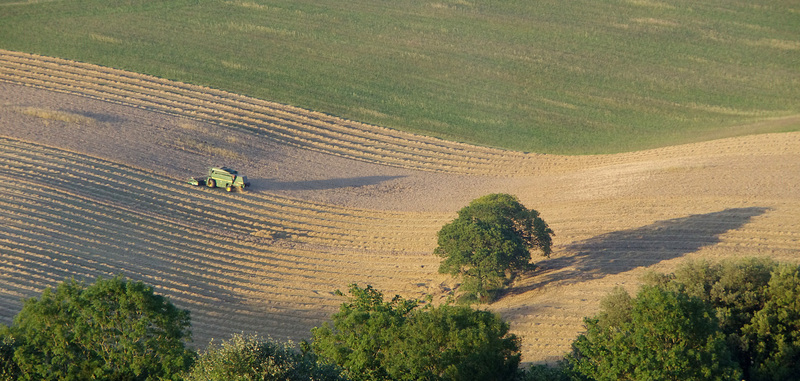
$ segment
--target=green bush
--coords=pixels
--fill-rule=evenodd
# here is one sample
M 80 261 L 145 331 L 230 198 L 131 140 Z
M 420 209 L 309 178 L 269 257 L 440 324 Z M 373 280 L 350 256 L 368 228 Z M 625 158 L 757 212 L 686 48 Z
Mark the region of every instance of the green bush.
M 642 291 L 633 299 L 623 290 L 617 290 L 604 299 L 599 314 L 586 320 L 587 331 L 573 343 L 573 352 L 568 356 L 570 371 L 592 380 L 628 379 L 632 380 L 669 378 L 696 379 L 800 380 L 800 294 L 800 268 L 795 265 L 780 264 L 764 259 L 743 259 L 715 264 L 704 262 L 688 262 L 670 275 L 650 274 Z
M 768 284 L 765 288 L 767 299 L 763 307 L 754 313 L 750 322 L 742 328 L 744 346 L 753 361 L 750 374 L 751 380 L 795 380 L 800 379 L 800 270 L 797 266 L 781 265 L 773 272 Z
M 363 289 L 351 284 L 349 301 L 341 305 L 339 312 L 332 317 L 332 322 L 312 330 L 313 336 L 311 347 L 321 358 L 344 367 L 350 378 L 357 381 L 378 380 L 508 380 L 513 378 L 520 362 L 519 341 L 515 335 L 508 333 L 509 325 L 492 312 L 475 310 L 469 307 L 444 305 L 436 307 L 429 304 L 419 308 L 419 301 L 406 300 L 397 296 L 387 303 L 381 293 L 369 286 Z
M 231 339 L 225 341 L 220 345 L 210 345 L 205 352 L 201 353 L 196 363 L 184 380 L 189 381 L 258 381 L 281 380 L 289 381 L 324 380 L 346 380 L 341 374 L 342 370 L 335 366 L 316 363 L 312 354 L 303 354 L 294 349 L 290 343 L 280 343 L 267 339 L 261 339 L 255 336 L 234 335 Z
M 645 286 L 629 304 L 617 311 L 603 311 L 598 317 L 586 319 L 587 332 L 579 336 L 573 344 L 573 353 L 567 358 L 576 372 L 594 380 L 663 380 L 667 379 L 684 380 L 741 380 L 741 373 L 737 363 L 733 361 L 713 310 L 699 298 L 691 297 L 685 293 L 668 290 L 655 286 Z
M 542 364 L 532 365 L 526 370 L 521 370 L 516 379 L 516 380 L 521 381 L 571 381 L 580 378 L 573 378 L 573 374 L 567 363 L 562 361 L 555 366 L 553 366 Z

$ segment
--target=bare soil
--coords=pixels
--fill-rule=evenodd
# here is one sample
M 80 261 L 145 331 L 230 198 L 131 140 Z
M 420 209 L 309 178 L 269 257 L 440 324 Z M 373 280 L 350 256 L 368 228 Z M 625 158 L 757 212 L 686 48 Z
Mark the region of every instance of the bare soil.
M 6 184 L 0 198 L 0 323 L 8 324 L 21 307 L 21 298 L 31 297 L 71 276 L 86 280 L 120 273 L 153 285 L 180 306 L 192 310 L 195 345 L 202 348 L 211 338 L 224 339 L 234 332 L 255 332 L 281 339 L 302 340 L 343 302 L 332 292 L 351 283 L 371 284 L 388 293 L 418 298 L 428 293 L 443 301 L 458 283 L 437 273 L 438 259 L 432 255 L 438 229 L 469 201 L 487 193 L 504 192 L 517 195 L 526 206 L 537 209 L 556 232 L 554 255 L 537 259 L 540 269 L 517 280 L 500 300 L 486 307 L 502 314 L 523 339 L 524 362 L 550 362 L 561 357 L 582 328 L 582 318 L 596 313 L 601 298 L 617 285 L 634 292 L 646 271 L 670 271 L 686 260 L 719 260 L 758 255 L 795 263 L 800 252 L 800 133 L 756 135 L 616 155 L 572 156 L 526 154 L 441 141 L 197 87 L 79 63 L 0 51 L 0 169 Z M 183 180 L 203 173 L 211 165 L 230 165 L 247 175 L 254 186 L 242 194 L 189 186 Z M 758 123 L 797 124 L 798 116 Z

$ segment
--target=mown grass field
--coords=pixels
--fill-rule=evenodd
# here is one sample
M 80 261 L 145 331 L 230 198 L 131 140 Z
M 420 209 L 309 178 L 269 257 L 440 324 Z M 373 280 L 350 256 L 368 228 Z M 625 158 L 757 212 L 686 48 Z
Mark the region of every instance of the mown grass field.
M 757 123 L 800 113 L 800 5 L 791 1 L 589 1 L 410 1 L 379 2 L 364 0 L 322 2 L 303 0 L 176 0 L 167 2 L 138 0 L 36 1 L 0 0 L 0 48 L 74 59 L 212 87 L 341 116 L 345 118 L 455 140 L 533 152 L 577 154 L 621 152 L 743 134 L 797 130 L 797 123 Z

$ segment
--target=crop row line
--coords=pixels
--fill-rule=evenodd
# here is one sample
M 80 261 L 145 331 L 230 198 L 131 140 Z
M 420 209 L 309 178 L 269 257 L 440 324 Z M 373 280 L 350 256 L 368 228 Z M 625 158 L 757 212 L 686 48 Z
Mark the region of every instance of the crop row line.
M 201 197 L 203 202 L 222 205 L 225 209 L 238 208 L 252 212 L 262 213 L 266 210 L 283 215 L 304 215 L 312 212 L 315 220 L 327 220 L 340 222 L 351 221 L 355 224 L 381 225 L 400 219 L 411 219 L 419 223 L 430 219 L 427 215 L 411 213 L 349 209 L 328 205 L 317 204 L 264 193 L 248 193 L 246 198 L 234 199 L 214 197 L 212 192 L 195 192 L 201 188 L 195 188 L 190 193 L 181 188 L 158 185 L 151 185 L 149 181 L 153 174 L 136 169 L 123 167 L 95 158 L 30 143 L 0 138 L 0 144 L 18 157 L 9 157 L 10 162 L 25 157 L 42 165 L 59 165 L 59 171 L 77 170 L 77 168 L 85 168 L 79 177 L 89 174 L 104 181 L 118 184 L 119 191 L 138 186 L 147 188 L 148 193 L 157 192 L 165 193 L 162 198 L 168 200 L 175 200 L 193 204 L 197 203 L 197 197 Z M 48 155 L 36 155 L 36 150 L 46 150 Z M 51 158 L 58 158 L 61 165 Z M 178 179 L 169 179 L 178 183 Z
M 143 89 L 154 89 L 179 96 L 188 93 L 193 93 L 193 97 L 215 104 L 241 109 L 264 109 L 266 115 L 278 115 L 280 120 L 290 120 L 295 119 L 311 125 L 321 123 L 332 129 L 337 129 L 353 134 L 361 134 L 375 138 L 366 141 L 384 142 L 389 138 L 392 144 L 401 145 L 411 142 L 428 145 L 437 149 L 454 150 L 460 156 L 478 151 L 483 152 L 488 156 L 497 156 L 502 159 L 511 156 L 523 157 L 524 155 L 511 151 L 505 151 L 460 143 L 455 143 L 434 138 L 410 134 L 386 128 L 369 125 L 295 107 L 251 98 L 211 88 L 177 82 L 151 76 L 95 65 L 49 57 L 32 55 L 23 53 L 5 51 L 5 53 L 20 59 L 36 60 L 84 75 L 95 76 L 99 75 L 108 80 L 115 82 L 120 78 L 119 82 L 130 84 L 143 83 Z M 419 148 L 411 147 L 413 152 L 422 152 Z M 415 139 L 409 139 L 410 135 Z
M 246 270 L 256 271 L 265 267 L 294 270 L 305 268 L 298 260 L 306 258 L 293 256 L 282 260 L 272 256 L 262 248 L 245 246 L 239 242 L 217 242 L 212 245 L 205 244 L 215 237 L 211 234 L 205 234 L 201 231 L 167 231 L 168 226 L 149 220 L 128 216 L 127 212 L 100 206 L 89 208 L 90 203 L 74 206 L 66 204 L 75 197 L 68 194 L 62 199 L 56 192 L 49 192 L 47 202 L 49 209 L 47 213 L 28 208 L 25 220 L 32 219 L 38 223 L 30 228 L 48 229 L 52 233 L 49 238 L 69 239 L 64 234 L 74 231 L 74 237 L 81 236 L 81 242 L 74 242 L 85 248 L 89 243 L 101 252 L 116 248 L 119 252 L 151 256 L 150 252 L 158 252 L 157 256 L 166 260 L 187 264 L 205 258 L 210 260 L 193 266 L 208 271 L 218 267 L 227 272 Z M 23 190 L 10 190 L 7 213 L 17 209 L 19 215 L 22 202 L 29 193 Z M 84 235 L 88 232 L 93 232 L 106 238 L 102 240 L 88 238 Z M 335 269 L 341 268 L 341 263 L 332 263 L 328 268 Z M 313 267 L 313 271 L 321 271 L 318 263 Z M 18 192 L 19 199 L 10 198 Z M 251 259 L 245 260 L 243 254 Z M 47 227 L 55 224 L 56 228 Z
M 36 224 L 27 223 L 14 225 L 18 228 L 23 227 L 22 232 L 16 233 L 20 229 L 7 229 L 4 234 L 16 245 L 26 249 L 16 258 L 22 262 L 36 261 L 45 263 L 58 262 L 70 268 L 77 266 L 85 270 L 79 274 L 96 272 L 98 263 L 106 267 L 105 273 L 113 273 L 124 267 L 127 271 L 137 268 L 136 263 L 121 262 L 111 267 L 108 259 L 91 252 L 86 244 L 76 237 L 67 240 L 58 228 L 54 229 Z M 202 265 L 186 268 L 186 263 L 180 263 L 180 267 L 166 266 L 147 266 L 147 274 L 155 272 L 166 274 L 159 280 L 163 283 L 171 284 L 170 288 L 185 296 L 187 292 L 194 293 L 198 292 L 197 287 L 206 288 L 234 289 L 239 293 L 263 293 L 265 288 L 253 285 L 252 278 L 257 272 L 241 273 L 242 269 L 234 267 L 216 277 L 215 272 Z M 299 274 L 284 265 L 268 268 L 269 276 L 257 276 L 261 281 L 268 279 L 275 280 L 274 284 L 282 284 L 286 282 L 319 283 L 320 287 L 332 288 L 334 283 L 314 281 L 312 276 Z M 164 256 L 163 262 L 175 260 L 169 248 L 161 248 L 158 257 Z M 125 256 L 137 262 L 141 261 L 143 253 L 134 251 Z M 200 286 L 189 286 L 185 278 L 188 274 L 196 277 Z M 10 250 L 4 250 L 6 261 L 15 259 Z M 46 273 L 52 273 L 61 267 L 49 263 L 50 270 Z M 288 293 L 285 288 L 276 288 L 276 295 Z M 275 267 L 286 271 L 275 272 Z M 209 296 L 208 289 L 201 294 Z M 61 237 L 54 237 L 52 233 L 57 233 Z M 151 264 L 154 257 L 149 255 Z M 152 246 L 154 242 L 149 242 L 147 246 Z M 239 272 L 238 276 L 230 277 Z M 90 260 L 95 257 L 98 261 Z M 12 249 L 7 246 L 3 249 Z M 314 270 L 315 275 L 319 269 Z
M 242 102 L 243 97 L 209 89 L 195 90 L 143 79 L 138 76 L 124 76 L 100 67 L 51 58 L 4 51 L 0 51 L 1 76 L 9 81 L 83 94 L 94 97 L 217 122 L 222 125 L 251 128 L 281 142 L 350 158 L 419 169 L 452 172 L 502 175 L 504 171 L 514 173 L 528 170 L 522 154 L 497 150 L 483 149 L 438 141 L 435 145 L 424 142 L 429 138 L 408 134 L 392 135 L 370 131 L 375 136 L 363 136 L 365 130 L 382 129 L 360 124 L 358 128 L 331 117 L 326 120 L 308 117 L 308 111 L 292 108 L 290 112 L 279 108 Z M 411 143 L 415 144 L 412 148 L 404 149 Z
M 92 205 L 92 210 L 97 210 L 101 206 L 106 206 L 117 209 L 115 214 L 119 213 L 119 215 L 107 216 L 104 221 L 92 221 L 91 225 L 101 226 L 106 223 L 112 222 L 124 216 L 131 220 L 131 211 L 119 212 L 119 203 L 115 202 L 111 203 L 97 203 L 97 190 L 93 189 L 86 191 L 81 187 L 70 190 L 68 196 L 68 200 L 73 203 L 77 200 L 84 200 L 83 203 Z M 165 219 L 158 223 L 147 215 L 138 217 L 141 222 L 137 223 L 152 229 L 161 224 L 158 234 L 165 235 L 175 234 L 171 231 L 177 229 L 173 219 Z M 59 184 L 56 178 L 48 179 L 40 174 L 38 175 L 32 175 L 27 182 L 34 183 L 43 182 L 36 187 L 41 189 L 51 187 L 51 184 Z M 236 246 L 258 246 L 245 242 L 241 242 L 237 239 Z M 212 240 L 215 236 L 212 232 L 201 238 L 204 240 Z M 208 232 L 209 229 L 204 227 L 193 227 L 194 230 L 199 231 Z M 170 209 L 165 209 L 163 214 L 168 215 L 174 214 Z M 136 198 L 140 198 L 142 194 L 132 193 L 132 197 Z M 53 203 L 52 195 L 50 194 L 48 202 Z M 27 173 L 32 171 L 22 170 L 17 173 Z M 73 183 L 68 181 L 64 183 L 69 186 Z M 88 192 L 91 196 L 86 196 Z M 135 208 L 132 212 L 136 212 Z M 97 188 L 102 190 L 102 187 Z
M 47 160 L 53 155 L 35 155 L 35 147 L 23 146 L 12 148 L 5 145 L 6 151 L 14 151 L 12 157 L 10 152 L 6 153 L 9 162 L 13 162 L 15 172 L 8 175 L 35 173 L 29 177 L 28 182 L 61 183 L 64 189 L 71 189 L 98 203 L 111 203 L 118 208 L 127 208 L 132 212 L 158 219 L 168 215 L 168 223 L 175 225 L 189 224 L 195 226 L 206 226 L 212 222 L 216 227 L 221 223 L 227 225 L 226 233 L 245 238 L 263 230 L 295 235 L 305 238 L 340 245 L 347 242 L 368 241 L 399 244 L 408 238 L 397 233 L 401 228 L 412 229 L 406 233 L 423 234 L 433 225 L 421 227 L 417 224 L 398 224 L 394 214 L 387 218 L 349 221 L 341 220 L 342 214 L 337 214 L 337 221 L 327 220 L 334 224 L 323 223 L 319 215 L 297 209 L 287 215 L 286 210 L 266 210 L 259 205 L 246 207 L 237 199 L 238 204 L 225 198 L 220 206 L 218 199 L 198 200 L 196 196 L 185 198 L 176 198 L 173 190 L 166 190 L 159 186 L 150 186 L 139 178 L 139 174 L 119 173 L 119 180 L 106 177 L 98 178 L 96 166 L 84 167 L 72 157 L 69 163 L 57 163 Z M 241 216 L 232 221 L 222 217 L 225 213 Z M 214 204 L 205 209 L 197 208 L 197 204 Z M 152 211 L 168 207 L 169 214 Z M 208 192 L 191 192 L 203 195 Z M 246 197 L 242 200 L 249 200 L 253 197 Z

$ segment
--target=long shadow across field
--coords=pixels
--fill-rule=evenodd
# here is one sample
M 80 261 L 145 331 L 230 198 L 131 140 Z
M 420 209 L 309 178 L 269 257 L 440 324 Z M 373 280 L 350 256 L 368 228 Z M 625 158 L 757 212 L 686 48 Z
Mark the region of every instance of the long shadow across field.
M 600 278 L 629 271 L 639 267 L 646 267 L 695 252 L 703 247 L 715 245 L 720 242 L 720 236 L 726 232 L 740 228 L 749 222 L 752 218 L 768 212 L 769 208 L 758 207 L 728 209 L 717 212 L 661 221 L 639 228 L 607 233 L 567 246 L 565 251 L 575 254 L 543 260 L 538 263 L 539 267 L 532 283 L 526 282 L 524 286 L 510 289 L 509 294 L 520 294 L 553 282 L 574 283 Z

